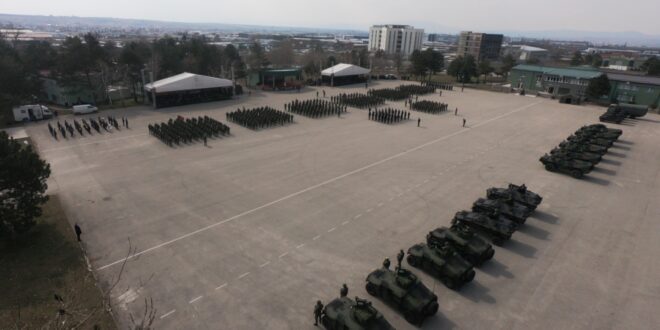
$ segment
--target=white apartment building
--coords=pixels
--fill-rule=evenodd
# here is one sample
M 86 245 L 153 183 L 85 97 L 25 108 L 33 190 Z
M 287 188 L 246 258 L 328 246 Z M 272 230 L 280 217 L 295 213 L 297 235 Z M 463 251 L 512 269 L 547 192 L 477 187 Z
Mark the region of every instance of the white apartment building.
M 424 29 L 415 29 L 414 27 L 405 25 L 375 25 L 370 28 L 369 35 L 369 43 L 368 47 L 369 51 L 383 50 L 387 54 L 394 54 L 399 53 L 405 56 L 409 56 L 415 50 L 421 49 L 424 33 Z

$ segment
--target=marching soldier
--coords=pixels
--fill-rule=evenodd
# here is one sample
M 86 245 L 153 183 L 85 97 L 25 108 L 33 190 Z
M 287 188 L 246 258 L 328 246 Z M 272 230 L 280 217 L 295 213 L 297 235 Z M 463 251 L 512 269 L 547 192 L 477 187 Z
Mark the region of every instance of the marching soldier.
M 318 300 L 314 308 L 314 315 L 315 321 L 314 326 L 318 326 L 318 322 L 321 321 L 322 318 L 323 308 L 324 307 L 321 301 L 319 300 Z

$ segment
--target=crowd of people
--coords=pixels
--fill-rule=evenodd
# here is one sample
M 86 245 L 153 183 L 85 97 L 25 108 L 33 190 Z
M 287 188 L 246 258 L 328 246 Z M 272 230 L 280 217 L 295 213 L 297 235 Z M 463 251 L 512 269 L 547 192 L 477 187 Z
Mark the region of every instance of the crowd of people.
M 448 111 L 448 104 L 425 100 L 414 102 L 411 105 L 411 109 L 422 112 L 433 114 L 437 114 Z
M 369 119 L 372 120 L 387 124 L 392 124 L 400 122 L 406 120 L 410 120 L 410 112 L 402 110 L 395 109 L 389 108 L 381 109 L 369 110 Z
M 452 91 L 454 86 L 450 83 L 446 83 L 430 81 L 424 81 L 426 82 L 422 82 L 422 86 L 425 86 L 434 87 L 435 89 L 446 90 Z
M 398 101 L 410 98 L 410 94 L 404 91 L 394 88 L 383 88 L 381 89 L 372 89 L 368 90 L 367 95 L 377 97 L 392 101 Z
M 408 93 L 408 95 L 420 95 L 431 94 L 435 92 L 436 88 L 434 86 L 420 85 L 414 84 L 411 84 L 407 85 L 401 85 L 396 88 L 396 89 L 406 93 Z
M 363 109 L 371 107 L 376 107 L 385 103 L 385 99 L 379 97 L 357 93 L 351 93 L 349 94 L 343 93 L 336 96 L 332 96 L 331 99 L 333 102 L 337 102 L 341 103 L 345 105 Z
M 108 116 L 107 118 L 99 117 L 97 119 L 91 118 L 87 118 L 90 120 L 82 119 L 79 121 L 73 118 L 73 124 L 71 124 L 65 119 L 63 126 L 58 119 L 54 128 L 49 122 L 47 126 L 51 135 L 54 139 L 58 140 L 58 132 L 61 137 L 66 139 L 68 137 L 74 137 L 77 131 L 79 136 L 84 136 L 84 131 L 86 131 L 88 135 L 92 135 L 92 129 L 101 134 L 101 128 L 107 132 L 111 132 L 114 127 L 115 131 L 120 129 L 119 123 L 114 116 Z M 122 117 L 122 126 L 128 128 L 128 119 Z
M 282 126 L 288 123 L 292 123 L 294 116 L 267 106 L 246 110 L 245 108 L 237 110 L 233 112 L 229 112 L 226 114 L 227 120 L 248 128 L 253 130 L 265 128 L 272 126 L 278 125 Z
M 313 118 L 317 118 L 329 116 L 339 116 L 343 112 L 347 112 L 347 106 L 345 106 L 333 99 L 329 101 L 321 99 L 315 99 L 300 101 L 296 99 L 292 102 L 285 104 L 285 110 L 293 113 Z
M 226 125 L 214 119 L 207 116 L 195 118 L 184 118 L 179 116 L 175 119 L 170 118 L 167 122 L 152 124 L 148 124 L 149 133 L 171 147 L 175 144 L 190 143 L 194 141 L 203 140 L 206 145 L 206 138 L 230 135 L 230 128 Z

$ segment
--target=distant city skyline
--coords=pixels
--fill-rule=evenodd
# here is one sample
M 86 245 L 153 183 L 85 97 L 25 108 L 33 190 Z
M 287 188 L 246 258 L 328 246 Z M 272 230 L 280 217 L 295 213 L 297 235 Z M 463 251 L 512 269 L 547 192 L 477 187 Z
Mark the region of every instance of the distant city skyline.
M 184 2 L 171 0 L 145 0 L 139 1 L 117 0 L 92 3 L 81 0 L 23 0 L 0 3 L 0 13 L 13 14 L 127 18 L 196 23 L 217 23 L 351 29 L 367 31 L 372 24 L 406 24 L 425 29 L 427 32 L 454 33 L 460 30 L 471 30 L 487 32 L 510 31 L 537 31 L 568 30 L 602 32 L 624 32 L 633 31 L 655 36 L 660 35 L 660 21 L 656 15 L 660 10 L 660 2 L 656 0 L 632 0 L 625 2 L 609 0 L 556 0 L 552 2 L 533 0 L 522 1 L 518 0 L 463 0 L 459 2 L 442 2 L 435 0 L 419 0 L 407 2 L 388 0 L 336 0 L 331 4 L 314 0 L 283 0 L 275 1 L 253 0 L 229 1 L 188 0 Z

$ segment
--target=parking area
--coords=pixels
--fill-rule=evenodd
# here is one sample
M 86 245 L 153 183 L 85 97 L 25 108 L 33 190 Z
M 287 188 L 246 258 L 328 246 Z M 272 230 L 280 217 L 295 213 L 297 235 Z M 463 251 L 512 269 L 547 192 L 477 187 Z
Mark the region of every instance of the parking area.
M 660 323 L 660 262 L 656 252 L 660 250 L 660 116 L 652 114 L 624 125 L 607 125 L 623 129 L 623 135 L 595 170 L 582 180 L 545 171 L 538 158 L 583 125 L 596 123 L 603 108 L 559 104 L 556 100 L 461 89 L 419 98 L 448 103 L 450 111 L 437 115 L 413 112 L 410 121 L 391 126 L 368 120 L 367 110 L 349 108 L 349 114 L 317 120 L 295 115 L 295 124 L 255 132 L 230 123 L 232 136 L 172 149 L 147 133 L 147 125 L 173 118 L 206 115 L 225 122 L 225 113 L 242 107 L 269 106 L 282 110 L 285 102 L 317 97 L 314 87 L 299 93 L 253 93 L 235 100 L 156 110 L 140 107 L 101 113 L 128 117 L 131 129 L 57 141 L 51 138 L 44 122 L 25 128 L 52 169 L 49 192 L 59 195 L 69 218 L 83 227 L 83 240 L 92 266 L 105 286 L 118 274 L 130 243 L 136 253 L 128 260 L 114 296 L 120 325 L 129 323 L 129 313 L 141 314 L 145 298 L 152 298 L 158 311 L 154 326 L 160 329 L 313 329 L 313 306 L 318 299 L 326 303 L 338 296 L 341 283 L 347 283 L 350 297 L 368 298 L 398 330 L 412 328 L 397 311 L 365 293 L 365 277 L 387 257 L 394 261 L 397 252 L 423 240 L 430 230 L 448 225 L 455 212 L 466 209 L 490 187 L 522 182 L 545 198 L 538 210 L 504 247 L 497 247 L 494 258 L 479 269 L 473 282 L 454 292 L 417 269 L 412 269 L 439 296 L 439 314 L 425 321 L 423 329 L 454 328 L 527 329 L 606 328 L 651 329 Z M 329 96 L 344 92 L 365 92 L 364 85 L 324 89 Z M 395 87 L 402 81 L 379 82 L 377 87 Z M 405 109 L 403 102 L 388 102 L 389 106 Z

